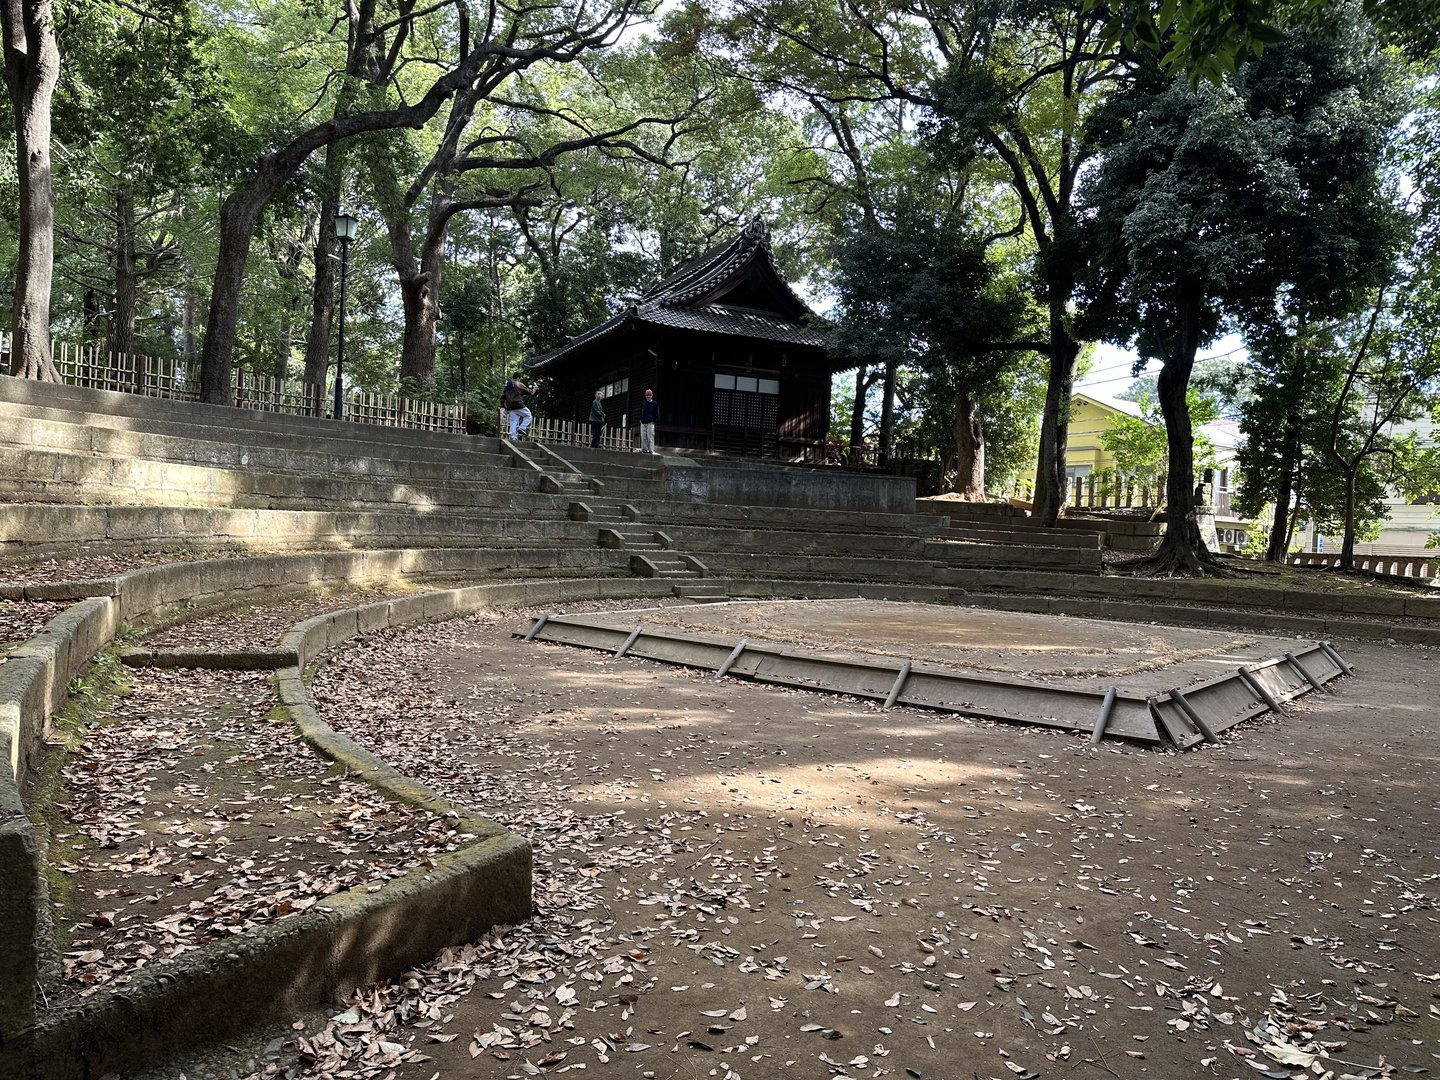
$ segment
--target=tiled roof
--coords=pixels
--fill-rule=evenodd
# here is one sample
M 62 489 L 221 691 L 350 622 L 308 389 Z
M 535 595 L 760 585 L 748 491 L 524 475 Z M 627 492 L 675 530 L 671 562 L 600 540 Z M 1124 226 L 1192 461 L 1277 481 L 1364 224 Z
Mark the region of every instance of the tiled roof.
M 824 348 L 826 337 L 816 330 L 766 313 L 720 305 L 688 308 L 644 305 L 637 310 L 636 318 L 642 321 L 669 327 L 733 335 Z
M 669 277 L 647 288 L 636 303 L 610 319 L 570 339 L 567 343 L 531 362 L 531 368 L 542 368 L 584 346 L 618 331 L 634 322 L 823 348 L 827 342 L 808 308 L 785 282 L 775 262 L 764 223 L 758 219 L 747 226 L 731 241 L 713 248 L 680 265 Z M 694 302 L 721 287 L 753 261 L 762 260 L 783 292 L 782 305 L 786 300 L 799 317 L 793 320 L 782 313 L 714 303 L 697 306 Z

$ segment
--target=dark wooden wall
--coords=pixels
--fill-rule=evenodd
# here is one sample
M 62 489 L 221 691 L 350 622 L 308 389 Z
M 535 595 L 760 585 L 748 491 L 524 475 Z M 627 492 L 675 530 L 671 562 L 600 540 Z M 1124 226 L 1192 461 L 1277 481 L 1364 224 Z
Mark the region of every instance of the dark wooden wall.
M 656 441 L 663 446 L 796 458 L 822 451 L 828 427 L 830 375 L 824 356 L 814 349 L 699 333 L 644 326 L 596 343 L 590 350 L 567 359 L 564 369 L 552 375 L 555 402 L 567 402 L 575 420 L 586 417 L 595 390 L 625 377 L 630 381 L 625 395 L 606 399 L 607 423 L 638 428 L 645 388 L 653 389 L 660 411 Z M 779 381 L 778 395 L 716 390 L 715 374 Z

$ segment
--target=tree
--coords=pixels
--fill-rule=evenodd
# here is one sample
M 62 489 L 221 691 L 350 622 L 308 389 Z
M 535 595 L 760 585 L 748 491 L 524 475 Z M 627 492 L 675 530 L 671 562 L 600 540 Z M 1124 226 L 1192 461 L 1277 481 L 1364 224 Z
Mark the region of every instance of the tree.
M 54 250 L 54 197 L 51 162 L 52 102 L 60 68 L 52 0 L 3 0 L 4 68 L 15 134 L 19 198 L 18 250 L 11 315 L 10 375 L 58 382 L 50 348 L 50 311 Z
M 906 364 L 922 370 L 932 403 L 946 402 L 940 414 L 947 418 L 954 465 L 954 490 L 971 499 L 984 499 L 986 489 L 985 428 L 982 403 L 1011 367 L 1037 345 L 1013 340 L 1022 337 L 1028 310 L 1020 284 L 996 263 L 989 248 L 1003 236 L 977 234 L 965 221 L 970 207 L 963 184 L 952 186 L 938 199 L 932 193 L 947 190 L 947 184 L 926 180 L 898 198 L 896 207 L 867 228 L 855 228 L 841 244 L 837 257 L 842 310 L 833 347 L 842 355 L 880 359 L 888 370 Z
M 55 105 L 55 127 L 62 147 L 64 209 L 69 211 L 60 226 L 74 256 L 91 255 L 83 272 L 86 287 L 110 298 L 105 308 L 107 349 L 113 356 L 134 354 L 137 312 L 142 284 L 168 270 L 179 271 L 181 250 L 177 226 L 181 204 L 198 178 L 221 170 L 235 134 L 223 104 L 224 79 L 208 55 L 209 35 L 195 24 L 187 0 L 159 0 L 140 10 L 104 3 L 74 4 L 65 28 L 65 66 Z
M 949 57 L 949 66 L 937 93 L 939 135 L 957 158 L 983 153 L 1002 165 L 1034 246 L 1032 285 L 1036 301 L 1046 310 L 1045 351 L 1049 365 L 1046 398 L 1041 423 L 1033 517 L 1042 524 L 1053 525 L 1065 504 L 1065 450 L 1075 369 L 1083 344 L 1075 325 L 1077 290 L 1084 260 L 1079 249 L 1077 183 L 1099 149 L 1084 121 L 1108 92 L 1119 73 L 1114 54 L 1105 49 L 1100 15 L 1057 2 L 1028 5 L 1021 20 L 1003 8 L 990 9 Z
M 892 185 L 904 182 L 910 167 L 924 161 L 917 139 L 920 112 L 932 102 L 938 55 L 930 44 L 948 45 L 950 12 L 937 9 L 930 27 L 899 5 L 881 4 L 864 6 L 825 0 L 752 0 L 716 17 L 696 3 L 687 12 L 707 50 L 727 63 L 735 78 L 749 82 L 776 111 L 799 115 L 806 137 L 794 156 L 811 166 L 795 173 L 790 182 L 805 197 L 806 210 L 836 234 L 850 228 L 873 229 Z M 898 357 L 891 352 L 880 365 L 879 457 L 883 462 L 892 451 Z M 866 393 L 857 393 L 851 423 L 852 435 L 862 429 Z M 861 358 L 856 385 L 870 382 L 870 358 Z
M 1378 296 L 1367 318 L 1344 327 L 1337 343 L 1349 352 L 1342 383 L 1330 413 L 1325 452 L 1343 480 L 1343 529 L 1340 569 L 1353 572 L 1357 521 L 1357 503 L 1361 473 L 1377 459 L 1383 460 L 1382 481 L 1405 496 L 1415 498 L 1434 490 L 1440 482 L 1440 449 L 1421 447 L 1416 431 L 1401 426 L 1425 416 L 1429 403 L 1440 397 L 1440 300 L 1434 288 L 1438 276 L 1433 269 L 1411 282 L 1393 304 L 1387 304 L 1384 292 Z
M 347 59 L 339 79 L 342 95 L 358 80 L 371 89 L 364 99 L 369 108 L 342 112 L 294 134 L 277 149 L 262 156 L 252 173 L 227 195 L 220 212 L 220 242 L 202 359 L 201 396 L 206 401 L 229 403 L 235 334 L 246 259 L 264 208 L 316 151 L 362 134 L 425 126 L 457 91 L 491 94 L 514 75 L 541 63 L 566 64 L 612 44 L 616 36 L 643 7 L 644 0 L 619 0 L 594 7 L 559 8 L 539 2 L 496 8 L 473 39 L 467 8 L 456 4 L 452 21 L 439 35 L 411 34 L 420 18 L 438 20 L 452 5 L 418 11 L 413 0 L 401 0 L 393 18 L 381 18 L 373 0 L 367 0 L 346 23 L 349 29 Z M 398 82 L 412 60 L 443 69 L 420 93 L 412 98 Z M 437 56 L 432 46 L 442 39 L 455 43 L 448 56 Z M 411 57 L 406 50 L 413 41 L 417 54 Z
M 1091 325 L 1109 339 L 1135 343 L 1141 356 L 1162 361 L 1157 390 L 1168 439 L 1167 530 L 1152 565 L 1160 573 L 1205 573 L 1217 567 L 1202 541 L 1193 510 L 1194 449 L 1186 394 L 1197 352 L 1233 319 L 1261 320 L 1277 309 L 1318 314 L 1346 310 L 1384 275 L 1394 252 L 1396 214 L 1381 167 L 1386 139 L 1399 114 L 1395 78 L 1368 29 L 1352 12 L 1348 23 L 1324 38 L 1295 33 L 1247 64 L 1226 85 L 1191 84 L 1145 72 L 1097 118 L 1097 137 L 1111 147 L 1086 185 L 1087 233 L 1097 255 L 1085 289 Z
M 1085 0 L 1088 10 L 1103 10 L 1107 20 L 1107 38 L 1132 50 L 1148 51 L 1168 73 L 1188 76 L 1193 83 L 1203 78 L 1219 83 L 1247 58 L 1261 55 L 1266 47 L 1282 40 L 1286 28 L 1312 26 L 1325 18 L 1333 0 L 1173 0 L 1160 6 L 1136 1 L 1102 4 L 1100 0 Z M 1433 0 L 1364 0 L 1364 10 L 1391 41 L 1413 57 L 1432 55 L 1440 44 L 1440 6 Z
M 1239 424 L 1244 440 L 1236 455 L 1241 477 L 1235 503 L 1238 512 L 1252 518 L 1268 509 L 1270 520 L 1264 559 L 1284 563 L 1297 518 L 1302 510 L 1313 520 L 1324 515 L 1317 465 L 1322 461 L 1325 432 L 1342 368 L 1326 339 L 1326 326 L 1309 325 L 1254 327 L 1247 337 L 1252 363 L 1235 377 L 1236 386 L 1245 392 Z
M 1118 413 L 1109 418 L 1108 427 L 1100 436 L 1102 446 L 1115 458 L 1117 471 L 1124 476 L 1156 480 L 1165 474 L 1168 463 L 1168 442 L 1164 420 L 1158 403 L 1154 396 L 1144 395 L 1138 401 L 1140 416 Z M 1214 399 L 1202 394 L 1194 386 L 1187 390 L 1187 406 L 1192 423 L 1200 427 L 1218 418 L 1219 411 Z M 1216 461 L 1214 443 L 1202 433 L 1195 436 L 1195 459 L 1199 467 L 1211 467 Z

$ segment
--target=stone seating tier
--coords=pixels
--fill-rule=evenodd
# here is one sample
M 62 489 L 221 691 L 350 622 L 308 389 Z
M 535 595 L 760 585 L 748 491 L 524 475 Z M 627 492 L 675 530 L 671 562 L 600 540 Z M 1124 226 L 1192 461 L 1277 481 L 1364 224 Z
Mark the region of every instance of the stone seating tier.
M 1047 553 L 995 545 L 956 545 L 944 561 L 927 557 L 867 556 L 856 554 L 782 553 L 776 549 L 751 550 L 691 548 L 685 552 L 704 565 L 708 576 L 766 579 L 935 583 L 948 584 L 951 571 L 988 570 L 1020 573 L 1040 571 L 1098 574 L 1099 554 L 1075 549 L 1053 549 Z M 1080 561 L 1089 554 L 1094 565 Z
M 122 456 L 126 458 L 178 464 L 199 464 L 223 467 L 390 476 L 411 479 L 460 480 L 486 478 L 503 483 L 523 474 L 504 453 L 462 447 L 436 449 L 389 443 L 383 436 L 394 429 L 372 428 L 377 438 L 364 445 L 345 439 L 296 438 L 283 433 L 254 432 L 241 428 L 204 428 L 197 425 L 149 425 L 143 429 L 113 427 L 104 423 L 93 423 L 86 413 L 45 410 L 53 415 L 43 418 L 25 415 L 33 410 L 0 402 L 0 414 L 5 420 L 8 446 L 52 453 Z M 95 420 L 114 420 L 99 415 Z
M 406 504 L 425 511 L 439 509 L 457 513 L 523 507 L 533 513 L 559 513 L 554 496 L 539 491 L 540 478 L 514 470 L 473 480 L 377 476 L 339 470 L 281 470 L 211 466 L 101 455 L 87 455 L 27 449 L 0 448 L 0 500 L 15 502 L 158 505 L 306 509 L 393 509 Z
M 631 502 L 642 521 L 659 525 L 721 525 L 754 529 L 778 529 L 794 531 L 857 532 L 877 534 L 939 538 L 945 531 L 943 522 L 921 515 L 895 514 L 809 509 L 799 511 L 786 507 L 683 502 L 667 500 L 648 502 L 635 500 Z
M 340 439 L 363 455 L 382 445 L 392 451 L 402 447 L 425 451 L 475 451 L 492 454 L 501 453 L 498 439 L 408 428 L 386 427 L 241 408 L 171 400 L 0 376 L 0 403 L 22 415 L 25 407 L 84 413 L 93 423 L 136 431 L 164 431 L 171 426 L 197 426 L 213 435 L 219 431 L 234 433 L 236 442 L 262 442 L 266 436 L 280 436 L 283 445 L 300 445 Z
M 234 545 L 264 550 L 309 550 L 326 548 L 417 547 L 595 546 L 594 528 L 584 523 L 535 515 L 524 505 L 486 515 L 418 512 L 413 509 L 382 511 L 316 511 L 157 506 L 89 506 L 54 504 L 0 504 L 0 555 L 69 554 L 183 547 L 207 548 Z
M 1085 568 L 1098 567 L 1099 550 L 1068 547 L 1046 548 L 1028 544 L 1021 553 L 1012 545 L 972 544 L 897 533 L 833 530 L 746 529 L 734 526 L 714 527 L 667 524 L 654 530 L 667 536 L 675 550 L 693 553 L 707 552 L 774 553 L 792 556 L 805 555 L 911 559 L 959 565 L 997 565 L 1013 563 L 1033 566 Z M 637 533 L 644 531 L 638 527 L 628 531 Z

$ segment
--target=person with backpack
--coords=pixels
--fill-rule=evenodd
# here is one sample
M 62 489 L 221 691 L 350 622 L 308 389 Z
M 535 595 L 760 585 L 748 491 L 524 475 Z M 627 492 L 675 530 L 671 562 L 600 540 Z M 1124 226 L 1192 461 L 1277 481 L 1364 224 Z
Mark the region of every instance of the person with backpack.
M 533 388 L 528 387 L 520 380 L 520 373 L 516 372 L 505 384 L 502 396 L 502 406 L 506 411 L 508 419 L 509 437 L 513 440 L 523 435 L 531 425 L 533 417 L 530 409 L 525 405 L 524 397 L 534 393 Z
M 591 448 L 600 448 L 602 434 L 606 421 L 606 416 L 603 401 L 604 394 L 603 390 L 597 390 L 590 406 L 589 421 L 591 429 Z

